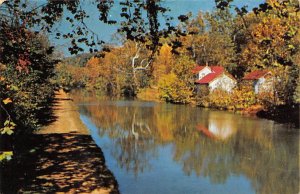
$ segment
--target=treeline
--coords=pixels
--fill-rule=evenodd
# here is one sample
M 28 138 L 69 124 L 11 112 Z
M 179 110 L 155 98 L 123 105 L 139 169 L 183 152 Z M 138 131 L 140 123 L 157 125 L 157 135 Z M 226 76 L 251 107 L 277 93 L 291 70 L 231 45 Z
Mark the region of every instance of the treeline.
M 197 16 L 183 18 L 178 27 L 180 34 L 169 34 L 160 40 L 160 48 L 154 54 L 147 47 L 148 43 L 137 42 L 130 40 L 124 40 L 122 46 L 108 46 L 96 56 L 89 59 L 85 65 L 74 65 L 74 63 L 65 62 L 59 63 L 56 70 L 57 82 L 64 87 L 84 86 L 90 90 L 95 90 L 105 94 L 116 96 L 137 96 L 148 99 L 158 98 L 172 103 L 189 103 L 194 102 L 202 106 L 237 109 L 244 108 L 257 104 L 268 106 L 283 104 L 289 105 L 300 102 L 299 70 L 300 60 L 300 36 L 299 31 L 300 21 L 298 1 L 280 1 L 270 0 L 248 13 L 244 8 L 235 10 L 238 12 L 234 15 L 229 7 L 223 7 L 207 13 L 199 12 Z M 222 66 L 240 82 L 245 73 L 260 69 L 270 71 L 276 79 L 275 88 L 276 96 L 262 95 L 264 96 L 255 95 L 251 87 L 241 84 L 236 87 L 233 92 L 216 91 L 211 93 L 207 91 L 195 92 L 195 78 L 191 70 L 197 65 Z

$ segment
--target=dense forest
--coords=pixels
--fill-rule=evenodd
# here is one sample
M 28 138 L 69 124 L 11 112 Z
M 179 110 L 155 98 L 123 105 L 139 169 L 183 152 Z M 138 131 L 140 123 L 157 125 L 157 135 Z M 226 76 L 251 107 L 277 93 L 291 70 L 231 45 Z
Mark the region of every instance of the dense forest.
M 83 19 L 88 15 L 80 6 L 80 1 L 48 1 L 44 4 L 39 6 L 26 4 L 26 1 L 12 0 L 3 2 L 0 8 L 0 126 L 1 140 L 12 134 L 18 135 L 33 132 L 50 120 L 51 106 L 55 89 L 61 87 L 67 90 L 78 87 L 84 87 L 90 90 L 113 96 L 136 96 L 146 99 L 159 99 L 174 103 L 195 103 L 201 106 L 235 109 L 247 108 L 253 105 L 259 104 L 269 107 L 276 105 L 291 105 L 300 103 L 299 69 L 300 61 L 300 29 L 299 2 L 295 0 L 288 1 L 270 0 L 249 12 L 245 7 L 239 8 L 232 5 L 230 0 L 226 1 L 216 0 L 216 9 L 208 13 L 199 12 L 196 17 L 189 14 L 179 16 L 180 24 L 171 27 L 170 20 L 166 15 L 164 24 L 160 24 L 158 17 L 167 14 L 168 9 L 161 6 L 159 1 L 120 1 L 121 9 L 120 14 L 123 19 L 118 29 L 121 45 L 114 45 L 104 44 L 94 33 L 90 32 Z M 211 66 L 215 65 L 222 66 L 239 81 L 245 73 L 258 69 L 268 69 L 276 78 L 275 90 L 277 94 L 258 96 L 247 86 L 240 84 L 230 93 L 219 91 L 211 93 L 207 91 L 195 92 L 194 77 L 192 70 L 197 64 Z M 68 49 L 72 55 L 83 51 L 81 44 L 88 46 L 93 54 L 88 54 L 62 60 L 48 40 L 47 33 L 55 33 L 53 27 L 62 17 L 64 12 L 69 12 L 73 17 L 67 19 L 75 29 L 65 34 L 56 33 L 57 38 L 69 39 L 73 45 Z M 114 3 L 110 1 L 97 1 L 95 5 L 99 11 L 99 20 L 110 25 L 118 23 L 108 19 L 108 12 Z M 0 159 L 10 158 L 11 152 L 1 152 Z M 148 19 L 146 23 L 144 16 Z

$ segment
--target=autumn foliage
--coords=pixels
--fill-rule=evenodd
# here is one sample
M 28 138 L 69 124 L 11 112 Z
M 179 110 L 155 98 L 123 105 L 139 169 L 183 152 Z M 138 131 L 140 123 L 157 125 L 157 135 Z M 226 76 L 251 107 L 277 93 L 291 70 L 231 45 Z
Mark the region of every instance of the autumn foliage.
M 3 126 L 1 123 L 0 127 L 4 127 L 1 134 L 6 133 L 10 134 L 11 132 L 26 133 L 38 128 L 45 119 L 42 113 L 47 112 L 49 100 L 51 100 L 53 93 L 53 89 L 49 79 L 53 76 L 54 65 L 55 61 L 51 59 L 50 53 L 51 53 L 53 49 L 49 44 L 47 38 L 41 34 L 37 35 L 23 27 L 19 28 L 15 28 L 12 26 L 2 26 L 0 33 L 0 45 L 2 45 L 0 52 L 0 61 L 1 67 L 0 76 L 1 80 L 0 95 L 1 107 L 0 111 L 1 119 L 6 120 Z M 12 131 L 6 131 L 7 127 L 11 128 L 17 124 L 17 128 Z
M 85 85 L 88 89 L 99 91 L 103 94 L 109 94 L 115 96 L 141 96 L 145 97 L 151 93 L 161 100 L 174 103 L 189 103 L 193 102 L 201 106 L 228 109 L 244 109 L 256 104 L 261 104 L 267 107 L 282 104 L 291 104 L 300 100 L 298 91 L 300 48 L 299 30 L 300 22 L 296 3 L 284 1 L 269 1 L 251 12 L 236 8 L 237 14 L 232 14 L 229 7 L 224 7 L 208 13 L 199 12 L 197 16 L 183 21 L 178 25 L 178 29 L 185 33 L 181 36 L 172 33 L 165 37 L 160 39 L 160 47 L 153 57 L 145 45 L 133 40 L 124 40 L 123 46 L 110 46 L 102 51 L 99 56 L 92 57 L 83 67 L 70 64 L 60 64 L 57 71 L 63 78 L 61 84 L 78 85 Z M 197 92 L 194 84 L 195 78 L 191 71 L 197 65 L 215 65 L 222 66 L 238 80 L 239 84 L 233 92 L 219 91 L 210 92 L 203 88 Z M 271 71 L 274 81 L 272 91 L 258 94 L 254 94 L 254 90 L 242 81 L 243 76 L 247 73 L 258 69 Z

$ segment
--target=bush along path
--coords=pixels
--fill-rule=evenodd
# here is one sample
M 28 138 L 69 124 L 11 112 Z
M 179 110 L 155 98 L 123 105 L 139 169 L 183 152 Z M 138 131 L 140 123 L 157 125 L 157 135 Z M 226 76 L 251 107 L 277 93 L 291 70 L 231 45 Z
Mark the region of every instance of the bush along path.
M 106 167 L 103 153 L 97 146 L 82 123 L 80 124 L 80 119 L 76 107 L 66 94 L 61 91 L 56 95 L 56 103 L 54 107 L 54 115 L 56 119 L 52 124 L 43 128 L 40 132 L 27 137 L 17 138 L 14 150 L 14 156 L 12 161 L 0 167 L 0 174 L 1 178 L 0 187 L 0 193 L 98 193 L 102 194 L 111 193 L 119 193 L 118 184 L 110 170 Z M 78 128 L 74 128 L 75 124 L 79 124 Z

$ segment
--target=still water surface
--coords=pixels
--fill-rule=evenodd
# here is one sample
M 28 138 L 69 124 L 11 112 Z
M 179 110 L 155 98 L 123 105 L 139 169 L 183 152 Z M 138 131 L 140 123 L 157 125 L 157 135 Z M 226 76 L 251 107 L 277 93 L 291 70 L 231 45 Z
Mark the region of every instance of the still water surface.
M 188 106 L 149 102 L 121 100 L 102 100 L 90 95 L 77 94 L 74 98 L 79 107 L 82 120 L 91 132 L 93 138 L 104 153 L 107 165 L 114 174 L 118 182 L 121 193 L 126 194 L 195 194 L 199 193 L 208 194 L 248 194 L 252 193 L 267 194 L 295 194 L 299 192 L 299 130 L 287 124 L 279 124 L 269 120 L 243 116 L 227 112 L 209 110 Z

